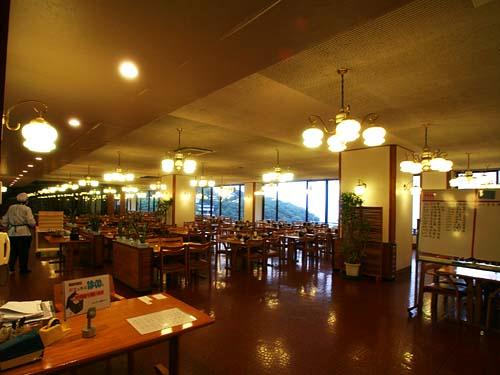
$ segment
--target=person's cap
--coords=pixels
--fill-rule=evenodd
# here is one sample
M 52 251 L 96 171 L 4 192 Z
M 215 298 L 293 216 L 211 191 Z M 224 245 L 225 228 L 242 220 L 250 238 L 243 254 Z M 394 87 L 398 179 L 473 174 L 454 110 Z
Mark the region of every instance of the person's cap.
M 17 201 L 22 203 L 27 201 L 28 200 L 28 196 L 27 194 L 23 192 L 23 193 L 18 194 L 16 197 Z

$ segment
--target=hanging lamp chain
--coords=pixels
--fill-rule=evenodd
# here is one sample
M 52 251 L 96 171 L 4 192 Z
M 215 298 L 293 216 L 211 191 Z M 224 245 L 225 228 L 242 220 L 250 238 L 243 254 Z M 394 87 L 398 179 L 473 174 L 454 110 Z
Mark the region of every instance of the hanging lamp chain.
M 181 142 L 181 138 L 182 128 L 177 128 L 178 134 L 178 148 L 180 148 Z

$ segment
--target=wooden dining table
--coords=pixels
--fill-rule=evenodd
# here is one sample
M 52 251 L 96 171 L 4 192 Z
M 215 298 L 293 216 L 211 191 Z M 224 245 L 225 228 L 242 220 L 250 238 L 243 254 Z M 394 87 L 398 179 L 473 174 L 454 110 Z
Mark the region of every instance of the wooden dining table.
M 75 316 L 68 319 L 66 323 L 70 329 L 69 333 L 60 340 L 45 348 L 43 356 L 41 360 L 2 372 L 2 374 L 15 375 L 59 373 L 63 371 L 73 370 L 85 364 L 110 358 L 123 353 L 131 353 L 135 350 L 152 346 L 165 341 L 169 341 L 169 374 L 179 374 L 178 361 L 180 348 L 179 338 L 187 332 L 201 328 L 214 323 L 214 319 L 197 309 L 167 294 L 163 293 L 150 296 L 151 304 L 146 304 L 137 298 L 125 299 L 112 303 L 110 307 L 98 310 L 95 319 L 91 322 L 96 329 L 96 336 L 90 339 L 82 338 L 81 330 L 87 323 L 86 314 Z M 170 326 L 166 323 L 163 329 L 159 329 L 149 333 L 141 334 L 127 320 L 145 315 L 169 310 L 175 308 L 191 316 L 194 320 L 185 324 Z M 133 361 L 129 360 L 128 374 L 134 374 Z
M 468 267 L 463 267 L 450 265 L 446 265 L 441 267 L 437 270 L 438 274 L 449 275 L 463 279 L 467 285 L 467 308 L 469 309 L 473 308 L 473 312 L 469 310 L 473 319 L 473 323 L 476 325 L 480 325 L 483 312 L 483 288 L 485 283 L 495 283 L 500 284 L 500 272 L 479 269 Z

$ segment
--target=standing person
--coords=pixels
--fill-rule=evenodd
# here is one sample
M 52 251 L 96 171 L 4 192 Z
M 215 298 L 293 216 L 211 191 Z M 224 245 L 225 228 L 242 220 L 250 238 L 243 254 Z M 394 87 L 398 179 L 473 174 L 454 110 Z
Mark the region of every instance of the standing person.
M 11 205 L 2 220 L 3 225 L 8 227 L 8 233 L 11 244 L 11 250 L 9 262 L 9 268 L 10 272 L 14 272 L 17 259 L 19 255 L 20 274 L 25 274 L 32 271 L 28 269 L 28 260 L 31 243 L 31 234 L 30 227 L 34 227 L 36 223 L 32 213 L 31 208 L 26 205 L 28 198 L 27 193 L 21 193 L 16 196 L 18 204 Z

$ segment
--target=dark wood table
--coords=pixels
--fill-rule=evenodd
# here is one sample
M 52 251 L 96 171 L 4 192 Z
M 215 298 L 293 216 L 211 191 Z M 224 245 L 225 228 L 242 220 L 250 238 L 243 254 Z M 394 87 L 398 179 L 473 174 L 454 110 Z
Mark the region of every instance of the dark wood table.
M 448 265 L 440 267 L 437 271 L 438 273 L 443 274 L 451 275 L 465 280 L 467 285 L 467 305 L 469 310 L 473 307 L 472 317 L 473 315 L 473 323 L 476 325 L 480 325 L 481 321 L 483 306 L 483 300 L 482 296 L 483 288 L 483 284 L 492 282 L 500 284 L 500 272 L 470 268 L 471 267 L 464 267 Z
M 58 258 L 59 270 L 55 271 L 60 273 L 65 272 L 71 272 L 73 265 L 73 250 L 79 250 L 82 244 L 90 245 L 90 240 L 84 239 L 74 240 L 70 240 L 70 237 L 48 235 L 44 237 L 46 241 L 52 245 L 59 245 Z
M 164 293 L 167 298 L 160 300 L 151 297 L 152 303 L 148 305 L 137 299 L 126 299 L 112 303 L 110 307 L 97 311 L 96 317 L 93 321 L 97 333 L 94 338 L 86 339 L 81 337 L 81 330 L 87 323 L 86 314 L 73 317 L 66 321 L 71 330 L 64 338 L 45 349 L 43 358 L 39 361 L 6 371 L 5 374 L 11 375 L 18 374 L 46 374 L 74 369 L 85 364 L 110 358 L 119 354 L 128 353 L 169 340 L 169 374 L 178 374 L 179 340 L 180 336 L 188 332 L 214 323 L 214 319 L 191 306 Z M 165 310 L 171 308 L 177 308 L 195 318 L 193 322 L 142 335 L 129 323 L 126 319 Z M 133 361 L 129 361 L 129 374 L 134 374 Z

